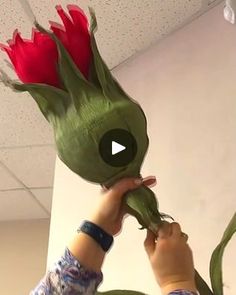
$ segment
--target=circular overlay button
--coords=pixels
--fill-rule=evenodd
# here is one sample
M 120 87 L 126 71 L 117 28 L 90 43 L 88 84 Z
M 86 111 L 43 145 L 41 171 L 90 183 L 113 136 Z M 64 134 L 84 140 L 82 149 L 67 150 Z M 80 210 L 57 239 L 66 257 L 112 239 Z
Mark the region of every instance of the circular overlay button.
M 137 145 L 136 141 L 134 137 L 131 133 L 126 130 L 122 129 L 112 129 L 104 134 L 99 144 L 99 152 L 103 160 L 108 164 L 115 167 L 120 167 L 125 166 L 132 162 L 136 155 L 137 151 Z

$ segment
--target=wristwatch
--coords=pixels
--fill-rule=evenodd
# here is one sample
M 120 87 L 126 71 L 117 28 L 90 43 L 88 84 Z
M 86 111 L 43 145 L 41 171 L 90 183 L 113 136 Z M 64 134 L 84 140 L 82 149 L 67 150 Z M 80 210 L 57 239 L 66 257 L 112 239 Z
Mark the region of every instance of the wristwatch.
M 113 243 L 113 239 L 114 240 L 112 236 L 104 231 L 104 230 L 97 225 L 89 221 L 85 220 L 77 231 L 78 232 L 82 232 L 87 234 L 91 237 L 100 245 L 104 252 L 106 252 L 109 250 Z

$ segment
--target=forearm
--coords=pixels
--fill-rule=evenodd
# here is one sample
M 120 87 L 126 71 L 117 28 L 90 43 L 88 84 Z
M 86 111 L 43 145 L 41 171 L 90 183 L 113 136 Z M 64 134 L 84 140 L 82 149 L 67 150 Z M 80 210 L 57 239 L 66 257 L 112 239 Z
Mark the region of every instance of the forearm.
M 177 282 L 165 285 L 161 289 L 163 295 L 174 294 L 183 294 L 180 292 L 174 292 L 177 290 L 187 290 L 184 292 L 189 293 L 187 292 L 191 293 L 197 294 L 197 289 L 194 282 L 191 282 L 187 281 L 185 282 Z
M 89 270 L 97 272 L 100 272 L 105 257 L 105 253 L 102 249 L 100 245 L 91 237 L 83 232 L 79 232 L 68 245 L 68 248 L 75 258 L 79 261 L 81 265 Z

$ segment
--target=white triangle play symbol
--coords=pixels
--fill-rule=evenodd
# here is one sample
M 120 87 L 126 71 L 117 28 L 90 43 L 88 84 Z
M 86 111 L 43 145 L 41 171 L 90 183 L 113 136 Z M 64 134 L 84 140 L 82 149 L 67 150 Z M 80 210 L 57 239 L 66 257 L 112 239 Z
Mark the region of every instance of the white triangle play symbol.
M 114 141 L 112 141 L 112 155 L 114 155 L 121 152 L 122 151 L 126 149 L 126 147 Z

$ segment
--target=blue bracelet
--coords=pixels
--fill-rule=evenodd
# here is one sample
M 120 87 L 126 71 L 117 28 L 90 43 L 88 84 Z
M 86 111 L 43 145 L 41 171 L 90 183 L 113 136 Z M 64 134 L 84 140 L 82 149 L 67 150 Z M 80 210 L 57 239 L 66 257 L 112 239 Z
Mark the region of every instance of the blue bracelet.
M 78 232 L 82 232 L 87 234 L 91 237 L 100 245 L 104 252 L 107 252 L 110 248 L 113 243 L 113 237 L 107 233 L 101 228 L 95 224 L 89 221 L 84 221 L 78 230 Z

